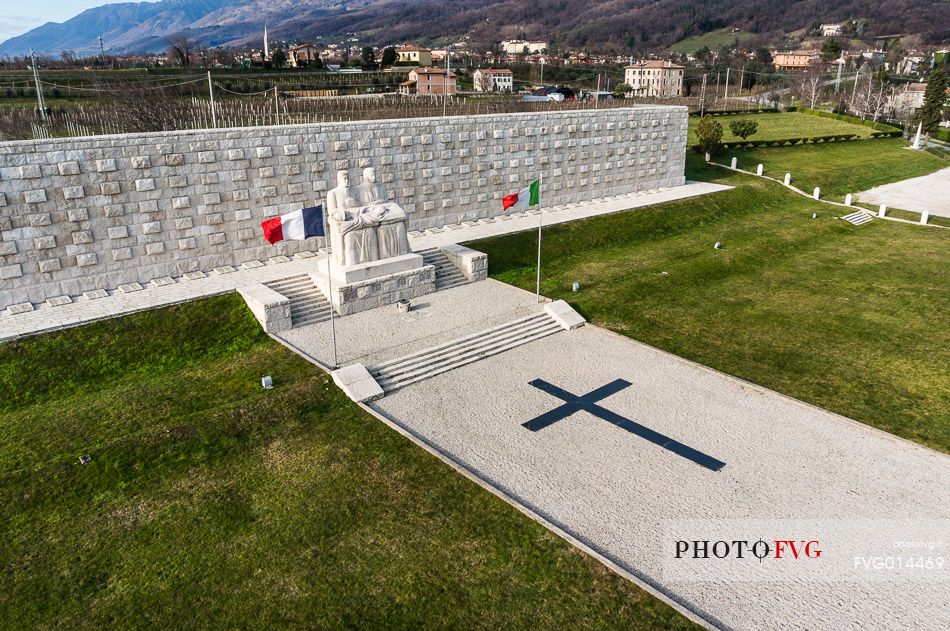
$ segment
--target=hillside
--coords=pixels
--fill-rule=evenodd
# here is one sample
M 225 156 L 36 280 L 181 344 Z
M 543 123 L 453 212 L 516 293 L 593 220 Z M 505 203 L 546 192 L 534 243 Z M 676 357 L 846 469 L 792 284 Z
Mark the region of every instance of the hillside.
M 950 38 L 950 26 L 945 19 L 950 3 L 946 0 L 579 0 L 323 0 L 164 0 L 160 2 L 115 4 L 88 10 L 62 24 L 50 23 L 0 44 L 0 55 L 24 55 L 30 48 L 54 54 L 66 48 L 87 54 L 98 50 L 97 36 L 101 34 L 112 52 L 164 50 L 166 37 L 181 31 L 212 46 L 242 46 L 258 41 L 265 21 L 273 39 L 299 40 L 334 39 L 354 32 L 362 42 L 381 44 L 410 40 L 429 41 L 443 37 L 469 37 L 472 43 L 482 46 L 513 37 L 543 38 L 558 46 L 610 51 L 663 49 L 683 40 L 729 27 L 756 34 L 776 35 L 824 21 L 842 20 L 854 15 L 871 19 L 869 34 L 921 33 L 925 42 L 941 42 Z

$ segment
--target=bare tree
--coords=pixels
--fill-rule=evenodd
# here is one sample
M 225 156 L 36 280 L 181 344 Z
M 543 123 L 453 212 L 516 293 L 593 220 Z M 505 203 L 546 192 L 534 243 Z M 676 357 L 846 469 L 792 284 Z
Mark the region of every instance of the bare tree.
M 487 92 L 493 91 L 494 85 L 493 77 L 484 71 L 479 73 L 479 79 L 476 85 L 473 86 L 476 91 Z
M 885 80 L 881 77 L 868 74 L 860 80 L 855 91 L 855 100 L 854 107 L 855 113 L 865 118 L 869 118 L 876 121 L 883 115 L 894 89 L 888 86 Z
M 191 58 L 195 51 L 201 46 L 200 42 L 193 40 L 182 34 L 178 34 L 168 38 L 168 53 L 177 59 L 182 68 L 189 68 L 191 64 Z
M 823 92 L 822 70 L 821 66 L 816 65 L 809 68 L 803 72 L 796 86 L 797 95 L 802 103 L 808 103 L 809 108 L 814 109 L 817 105 Z

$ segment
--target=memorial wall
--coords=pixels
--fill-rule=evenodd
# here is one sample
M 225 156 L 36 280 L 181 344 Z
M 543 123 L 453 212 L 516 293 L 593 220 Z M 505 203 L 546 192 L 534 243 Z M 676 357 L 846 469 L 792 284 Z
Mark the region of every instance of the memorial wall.
M 543 205 L 557 205 L 683 184 L 687 135 L 686 107 L 638 106 L 612 109 L 205 130 L 0 143 L 0 308 L 99 289 L 113 290 L 123 284 L 181 277 L 186 273 L 267 261 L 271 257 L 319 249 L 323 238 L 266 243 L 259 223 L 267 218 L 323 202 L 343 169 L 356 181 L 365 167 L 373 166 L 382 190 L 406 212 L 410 232 L 503 214 L 500 198 L 522 188 L 544 172 Z

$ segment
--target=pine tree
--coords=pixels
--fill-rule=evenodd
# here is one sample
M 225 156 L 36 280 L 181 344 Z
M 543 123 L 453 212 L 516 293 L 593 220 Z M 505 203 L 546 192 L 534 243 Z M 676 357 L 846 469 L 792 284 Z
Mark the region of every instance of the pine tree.
M 930 74 L 924 96 L 923 104 L 917 112 L 917 121 L 922 123 L 922 129 L 924 133 L 930 134 L 936 131 L 942 119 L 944 107 L 947 101 L 946 92 L 949 80 L 947 74 L 942 70 L 938 70 Z

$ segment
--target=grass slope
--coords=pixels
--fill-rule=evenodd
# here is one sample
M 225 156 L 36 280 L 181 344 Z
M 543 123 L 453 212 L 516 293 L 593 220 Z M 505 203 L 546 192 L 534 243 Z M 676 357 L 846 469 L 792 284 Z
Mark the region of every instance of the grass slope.
M 313 628 L 526 627 L 688 628 L 684 618 L 436 460 L 347 400 L 325 374 L 266 337 L 237 296 L 233 294 L 0 345 L 0 569 L 4 578 L 0 598 L 0 628 Z M 273 374 L 276 388 L 262 391 L 258 379 Z M 77 462 L 83 452 L 93 455 L 88 466 Z
M 725 151 L 716 159 L 727 164 L 732 156 L 737 156 L 740 169 L 753 170 L 758 163 L 763 163 L 766 173 L 773 177 L 782 178 L 785 172 L 791 172 L 796 187 L 808 191 L 819 185 L 823 194 L 841 200 L 848 193 L 855 193 L 888 183 L 928 174 L 948 166 L 946 161 L 922 151 L 905 150 L 907 143 L 900 139 L 877 139 L 864 142 L 852 142 L 786 147 L 762 148 L 746 151 Z M 808 118 L 822 121 L 829 120 L 810 116 Z
M 723 127 L 723 142 L 742 140 L 732 134 L 729 128 L 729 123 L 734 120 L 755 120 L 758 124 L 757 133 L 748 140 L 774 140 L 792 138 L 812 137 L 821 135 L 844 134 L 852 133 L 866 139 L 874 130 L 869 127 L 848 122 L 796 112 L 787 113 L 768 113 L 714 117 Z M 691 145 L 696 143 L 695 128 L 701 120 L 697 117 L 690 117 L 688 142 Z
M 950 232 L 878 221 L 857 228 L 832 217 L 832 209 L 784 191 L 778 184 L 705 166 L 691 155 L 689 178 L 715 180 L 739 187 L 734 190 L 630 212 L 545 228 L 543 250 L 542 294 L 567 300 L 590 321 L 660 348 L 940 450 L 950 453 L 950 301 L 945 264 L 950 257 Z M 528 232 L 472 243 L 472 247 L 488 253 L 492 277 L 530 290 L 534 290 L 536 234 Z M 570 292 L 574 280 L 582 284 L 580 293 Z M 717 252 L 712 245 L 719 240 L 725 246 Z

